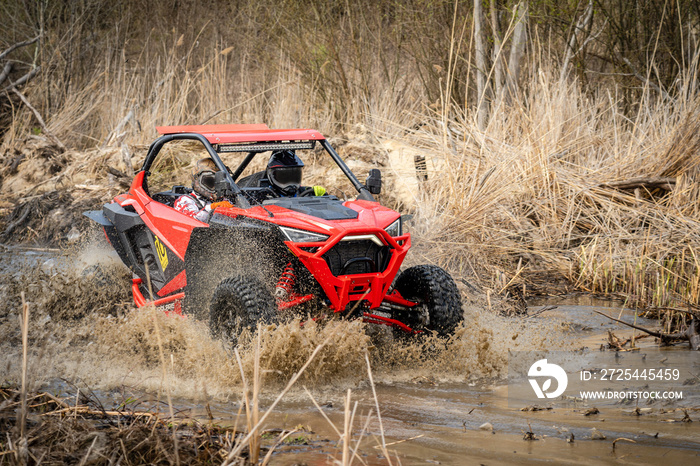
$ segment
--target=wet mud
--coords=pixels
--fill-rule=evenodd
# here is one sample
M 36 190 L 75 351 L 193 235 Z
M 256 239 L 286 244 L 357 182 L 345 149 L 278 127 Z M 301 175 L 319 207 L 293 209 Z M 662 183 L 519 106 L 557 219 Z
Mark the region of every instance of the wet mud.
M 509 351 L 594 348 L 604 345 L 610 329 L 620 337 L 632 332 L 592 312 L 596 309 L 631 320 L 634 315 L 614 303 L 583 298 L 529 303 L 531 313 L 545 305 L 558 306 L 533 318 L 500 316 L 465 298 L 465 321 L 451 339 L 395 340 L 390 333 L 355 321 L 301 322 L 302 316 L 261 330 L 262 410 L 271 405 L 289 379 L 298 372 L 320 343 L 327 343 L 266 422 L 266 429 L 300 429 L 295 441 L 283 444 L 273 456 L 273 464 L 322 463 L 339 455 L 338 437 L 328 420 L 342 431 L 348 388 L 355 411 L 353 442 L 359 442 L 358 453 L 367 464 L 387 464 L 379 445 L 383 433 L 389 452 L 403 464 L 517 464 L 535 460 L 561 464 L 667 464 L 672 461 L 697 462 L 700 452 L 698 382 L 687 389 L 692 396 L 676 404 L 658 402 L 643 406 L 643 416 L 631 413 L 633 407 L 612 403 L 597 403 L 600 414 L 586 417 L 587 403 L 530 412 L 508 403 L 506 381 Z M 23 291 L 30 308 L 29 380 L 31 388 L 69 394 L 78 387 L 92 391 L 107 408 L 129 401 L 159 398 L 167 384 L 179 412 L 226 425 L 245 423 L 241 418 L 241 373 L 232 348 L 210 337 L 205 321 L 169 316 L 150 308 L 135 310 L 128 290 L 129 276 L 108 251 L 97 244 L 67 252 L 10 248 L 0 251 L 1 298 L 5 305 L 0 312 L 0 365 L 3 383 L 20 380 L 21 338 L 18 321 Z M 242 336 L 238 350 L 246 378 L 254 372 L 255 338 Z M 380 428 L 365 358 L 370 360 L 382 420 Z M 687 351 L 683 348 L 661 349 L 650 339 L 638 342 L 646 352 Z M 164 379 L 156 332 L 160 332 L 167 367 Z M 594 440 L 596 430 L 607 439 Z M 680 422 L 686 416 L 695 422 Z M 523 440 L 529 431 L 533 440 Z

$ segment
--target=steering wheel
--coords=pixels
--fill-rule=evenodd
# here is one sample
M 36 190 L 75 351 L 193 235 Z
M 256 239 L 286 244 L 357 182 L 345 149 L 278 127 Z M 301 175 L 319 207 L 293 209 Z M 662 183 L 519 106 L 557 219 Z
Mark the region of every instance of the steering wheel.
M 314 188 L 312 187 L 306 187 L 297 194 L 298 197 L 310 197 L 314 196 Z
M 242 190 L 247 199 L 251 202 L 257 205 L 261 203 L 266 200 L 278 198 L 279 197 L 271 188 L 267 187 L 262 189 L 256 189 L 255 191 L 244 189 Z

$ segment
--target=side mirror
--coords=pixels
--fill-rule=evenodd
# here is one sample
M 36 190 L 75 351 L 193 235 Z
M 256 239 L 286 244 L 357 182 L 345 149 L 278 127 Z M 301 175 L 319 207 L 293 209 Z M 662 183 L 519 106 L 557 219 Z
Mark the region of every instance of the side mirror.
M 230 184 L 226 178 L 226 172 L 222 171 L 217 171 L 215 174 L 215 191 L 218 199 L 225 199 L 233 194 Z
M 368 176 L 366 180 L 366 186 L 371 194 L 380 194 L 382 182 L 381 177 L 381 173 L 379 169 L 371 169 Z

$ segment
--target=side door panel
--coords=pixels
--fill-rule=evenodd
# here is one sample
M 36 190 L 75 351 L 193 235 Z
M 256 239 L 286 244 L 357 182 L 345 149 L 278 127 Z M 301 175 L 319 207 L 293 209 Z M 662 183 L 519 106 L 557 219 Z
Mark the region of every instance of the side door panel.
M 180 289 L 185 286 L 186 282 L 183 272 L 185 268 L 184 255 L 194 228 L 208 227 L 208 225 L 190 217 L 168 206 L 149 199 L 149 202 L 142 204 L 144 212 L 141 217 L 147 227 L 152 247 L 152 254 L 156 266 L 148 270 L 153 274 L 151 278 L 155 291 L 157 292 L 163 289 L 169 293 Z M 142 200 L 147 196 L 143 191 L 140 196 Z M 175 279 L 177 283 L 170 284 Z
M 152 200 L 140 186 L 132 186 L 129 195 L 118 196 L 115 203 L 106 205 L 103 210 L 105 215 L 115 226 L 109 237 L 111 242 L 122 245 L 120 258 L 146 285 L 150 277 L 153 294 L 164 295 L 181 290 L 186 283 L 184 256 L 193 228 L 208 227 L 208 225 L 179 212 L 168 206 Z

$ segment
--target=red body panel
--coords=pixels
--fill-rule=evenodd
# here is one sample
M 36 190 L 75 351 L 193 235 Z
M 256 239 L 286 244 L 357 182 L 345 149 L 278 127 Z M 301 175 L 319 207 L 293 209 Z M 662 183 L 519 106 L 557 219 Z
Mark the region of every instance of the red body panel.
M 120 195 L 114 198 L 121 206 L 132 205 L 149 229 L 171 250 L 183 261 L 192 230 L 197 227 L 208 227 L 207 224 L 186 215 L 166 205 L 153 201 L 143 188 L 144 172 L 139 172 L 134 179 L 129 192 L 125 195 Z
M 201 134 L 206 133 L 222 133 L 248 131 L 266 130 L 270 128 L 265 124 L 221 124 L 217 125 L 189 125 L 167 126 L 159 126 L 155 128 L 160 135 L 183 133 L 197 133 Z
M 166 296 L 179 290 L 183 289 L 186 285 L 186 270 L 183 270 L 173 279 L 160 290 L 156 293 L 160 296 Z

